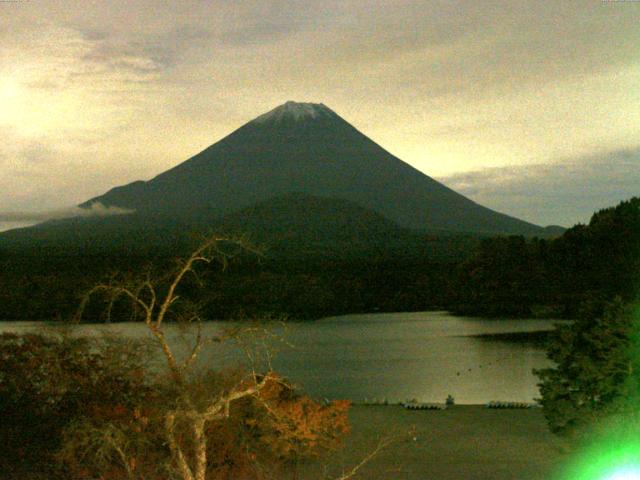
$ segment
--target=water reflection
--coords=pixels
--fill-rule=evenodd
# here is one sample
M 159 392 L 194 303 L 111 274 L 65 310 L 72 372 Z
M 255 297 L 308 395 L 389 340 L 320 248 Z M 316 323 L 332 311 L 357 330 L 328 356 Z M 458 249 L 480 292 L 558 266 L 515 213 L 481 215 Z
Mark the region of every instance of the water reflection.
M 458 403 L 484 403 L 491 400 L 531 401 L 538 396 L 537 379 L 530 371 L 550 365 L 544 351 L 531 345 L 483 340 L 472 336 L 482 334 L 550 330 L 555 322 L 551 320 L 491 320 L 456 317 L 445 312 L 351 315 L 324 319 L 316 322 L 272 326 L 268 338 L 261 338 L 273 358 L 261 357 L 262 363 L 270 359 L 274 368 L 313 395 L 330 398 L 347 398 L 357 401 L 374 398 L 398 401 L 413 398 L 423 401 L 443 401 L 450 393 Z M 216 368 L 242 361 L 246 363 L 246 355 L 238 349 L 238 344 L 230 343 L 223 345 L 213 345 L 199 359 L 200 365 Z M 144 324 L 84 325 L 75 328 L 83 334 L 95 335 L 107 331 L 132 338 L 143 338 L 149 335 Z M 168 326 L 168 337 L 185 354 L 189 348 L 190 336 L 174 326 Z M 209 338 L 218 334 L 230 323 L 210 322 L 202 329 Z M 33 329 L 41 324 L 7 323 L 0 325 L 1 331 Z

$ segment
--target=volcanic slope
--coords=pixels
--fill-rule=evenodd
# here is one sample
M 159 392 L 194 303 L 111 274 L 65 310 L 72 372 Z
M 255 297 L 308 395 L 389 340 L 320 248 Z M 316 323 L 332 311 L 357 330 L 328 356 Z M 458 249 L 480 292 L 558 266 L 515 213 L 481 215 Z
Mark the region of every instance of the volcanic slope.
M 323 104 L 288 102 L 256 118 L 188 160 L 146 182 L 140 181 L 116 188 L 81 205 L 87 207 L 96 202 L 136 210 L 136 217 L 159 218 L 201 219 L 205 217 L 218 219 L 269 199 L 292 193 L 345 200 L 382 215 L 402 227 L 422 231 L 467 232 L 485 234 L 503 233 L 507 234 L 544 235 L 543 228 L 481 206 L 413 168 L 379 146 Z

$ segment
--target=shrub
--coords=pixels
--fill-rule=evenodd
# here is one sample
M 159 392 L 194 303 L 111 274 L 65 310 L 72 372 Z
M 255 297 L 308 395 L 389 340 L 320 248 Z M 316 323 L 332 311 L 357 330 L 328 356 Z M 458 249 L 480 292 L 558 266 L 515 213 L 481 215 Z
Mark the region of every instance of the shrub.
M 51 470 L 54 454 L 61 444 L 63 430 L 77 419 L 93 415 L 95 411 L 116 406 L 128 408 L 138 403 L 147 390 L 143 366 L 144 349 L 139 344 L 105 338 L 90 339 L 74 337 L 62 334 L 24 334 L 5 333 L 0 335 L 0 414 L 3 420 L 3 427 L 0 431 L 5 446 L 0 454 L 0 471 L 10 472 L 22 467 Z

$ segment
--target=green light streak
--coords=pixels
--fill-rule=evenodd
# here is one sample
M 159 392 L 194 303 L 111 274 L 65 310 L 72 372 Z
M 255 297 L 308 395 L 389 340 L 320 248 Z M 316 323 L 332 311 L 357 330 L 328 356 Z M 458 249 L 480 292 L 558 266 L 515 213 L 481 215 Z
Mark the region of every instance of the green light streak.
M 640 480 L 640 468 L 636 466 L 632 466 L 630 467 L 625 467 L 618 469 L 610 475 L 606 476 L 605 480 Z
M 560 477 L 564 480 L 640 480 L 640 443 L 636 442 L 624 445 L 612 445 L 608 442 L 604 442 L 591 449 L 583 455 Z
M 619 400 L 618 409 L 614 409 L 608 417 L 600 419 L 585 437 L 581 448 L 577 448 L 578 454 L 568 463 L 559 476 L 555 477 L 559 480 L 640 480 L 640 383 L 638 373 L 640 369 L 640 309 L 636 306 L 628 332 L 629 343 L 627 353 L 630 360 L 626 395 Z

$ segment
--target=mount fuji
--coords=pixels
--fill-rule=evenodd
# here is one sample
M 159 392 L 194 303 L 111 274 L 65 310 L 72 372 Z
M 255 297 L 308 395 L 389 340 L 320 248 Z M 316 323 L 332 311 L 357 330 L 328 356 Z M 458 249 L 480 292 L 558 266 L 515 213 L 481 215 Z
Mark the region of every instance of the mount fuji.
M 287 102 L 249 122 L 193 157 L 147 181 L 138 181 L 113 189 L 78 206 L 88 213 L 74 218 L 52 220 L 30 227 L 0 233 L 0 248 L 33 251 L 76 251 L 108 254 L 118 251 L 166 248 L 169 253 L 189 243 L 190 233 L 220 232 L 234 235 L 241 234 L 268 246 L 270 251 L 284 251 L 285 256 L 317 252 L 351 255 L 383 249 L 392 255 L 425 249 L 425 238 L 446 237 L 461 233 L 476 236 L 503 234 L 548 237 L 559 233 L 486 208 L 459 194 L 400 160 L 367 137 L 323 104 Z M 108 216 L 92 216 L 93 211 L 116 211 L 124 214 Z
M 459 194 L 400 160 L 371 140 L 323 104 L 287 102 L 247 123 L 226 137 L 184 162 L 148 181 L 137 181 L 111 190 L 80 205 L 84 209 L 98 202 L 105 206 L 134 210 L 137 216 L 152 218 L 169 218 L 210 220 L 233 214 L 265 201 L 295 193 L 299 202 L 304 202 L 304 196 L 346 201 L 376 213 L 401 227 L 423 231 L 466 232 L 488 234 L 515 234 L 532 235 L 543 234 L 543 228 L 484 207 Z

